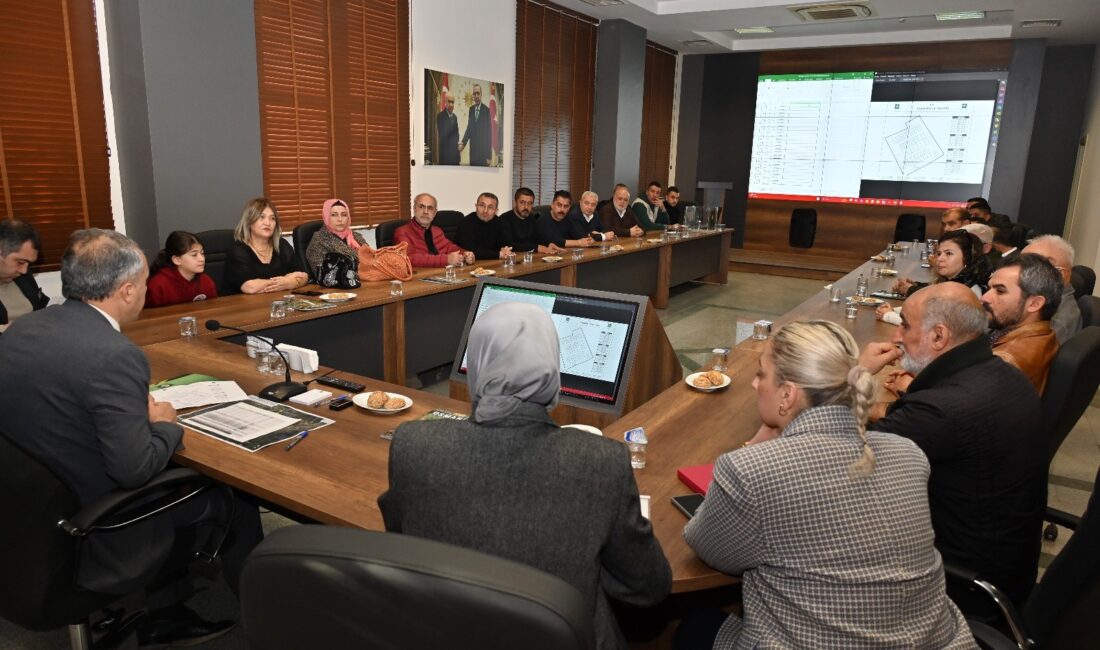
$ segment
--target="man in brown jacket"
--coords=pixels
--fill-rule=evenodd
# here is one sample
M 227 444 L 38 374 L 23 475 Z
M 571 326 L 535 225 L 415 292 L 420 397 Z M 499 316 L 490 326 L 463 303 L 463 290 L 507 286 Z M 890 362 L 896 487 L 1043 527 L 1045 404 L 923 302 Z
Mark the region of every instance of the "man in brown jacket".
M 1050 364 L 1059 347 L 1054 331 L 1050 328 L 1050 320 L 1058 308 L 1062 295 L 1061 278 L 1057 270 L 1043 257 L 1033 254 L 1021 254 L 1019 258 L 1002 266 L 991 277 L 988 290 L 981 299 L 989 318 L 993 353 L 1022 371 L 1042 395 L 1047 380 Z

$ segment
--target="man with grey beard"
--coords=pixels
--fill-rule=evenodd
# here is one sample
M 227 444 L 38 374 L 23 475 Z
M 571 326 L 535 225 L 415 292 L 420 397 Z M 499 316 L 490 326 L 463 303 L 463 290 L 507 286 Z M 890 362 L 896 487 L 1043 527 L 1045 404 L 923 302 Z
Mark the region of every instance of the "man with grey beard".
M 903 303 L 902 322 L 889 343 L 869 343 L 859 362 L 874 374 L 900 358 L 902 367 L 916 377 L 887 409 L 883 417 L 867 428 L 909 438 L 922 449 L 930 461 L 929 500 L 937 547 L 946 562 L 978 571 L 979 575 L 1004 591 L 1019 606 L 1035 583 L 1040 547 L 1040 528 L 1046 503 L 1047 453 L 1038 394 L 1025 375 L 993 354 L 986 332 L 987 316 L 977 297 L 965 285 L 950 282 L 933 285 L 915 292 Z M 949 594 L 966 614 L 981 616 L 989 612 L 987 602 L 968 593 L 954 593 L 949 584 Z

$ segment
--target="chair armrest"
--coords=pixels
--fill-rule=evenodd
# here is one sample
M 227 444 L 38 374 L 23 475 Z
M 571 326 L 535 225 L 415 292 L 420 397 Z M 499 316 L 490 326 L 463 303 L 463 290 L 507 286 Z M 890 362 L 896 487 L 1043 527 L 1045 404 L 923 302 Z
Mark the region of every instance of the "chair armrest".
M 967 619 L 967 623 L 973 636 L 981 648 L 988 648 L 991 650 L 1020 650 L 1019 646 L 998 630 L 987 624 L 974 620 Z
M 1045 521 L 1062 526 L 1071 530 L 1076 530 L 1080 523 L 1080 517 L 1071 514 L 1051 507 L 1047 507 L 1044 516 Z
M 1033 647 L 1034 643 L 1025 633 L 1022 619 L 1016 608 L 1009 598 L 996 586 L 981 578 L 977 572 L 968 568 L 944 562 L 945 576 L 949 579 L 967 584 L 971 587 L 986 594 L 999 608 L 1019 649 L 1026 650 Z
M 82 537 L 97 529 L 118 529 L 134 524 L 188 500 L 207 488 L 219 484 L 212 479 L 187 468 L 173 468 L 160 473 L 138 488 L 113 491 L 88 504 L 72 516 L 57 523 L 58 527 L 71 536 Z M 120 514 L 126 519 L 120 522 L 110 521 L 110 518 Z

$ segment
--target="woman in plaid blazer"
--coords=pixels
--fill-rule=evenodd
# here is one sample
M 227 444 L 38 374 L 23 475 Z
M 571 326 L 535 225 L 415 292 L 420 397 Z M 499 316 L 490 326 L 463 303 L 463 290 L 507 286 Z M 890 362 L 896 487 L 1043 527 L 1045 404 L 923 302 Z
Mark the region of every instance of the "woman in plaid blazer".
M 719 571 L 743 576 L 744 616 L 713 619 L 714 648 L 836 648 L 843 647 L 976 648 L 964 618 L 946 595 L 941 557 L 934 547 L 927 495 L 928 461 L 915 443 L 891 434 L 865 431 L 866 415 L 877 389 L 873 376 L 857 364 L 858 348 L 848 331 L 827 321 L 792 322 L 779 331 L 762 354 L 754 385 L 763 426 L 749 445 L 719 457 L 705 502 L 685 530 L 685 538 L 702 560 Z

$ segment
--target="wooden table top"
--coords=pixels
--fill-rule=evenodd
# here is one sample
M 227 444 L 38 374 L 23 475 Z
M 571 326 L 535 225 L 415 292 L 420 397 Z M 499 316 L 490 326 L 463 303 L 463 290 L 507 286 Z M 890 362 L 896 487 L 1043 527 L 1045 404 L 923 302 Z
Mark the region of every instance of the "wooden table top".
M 673 246 L 683 241 L 722 236 L 725 231 L 703 231 L 688 238 L 653 244 L 644 238 L 622 239 L 623 251 L 601 255 L 598 247 L 584 249 L 581 260 L 573 260 L 570 252 L 563 253 L 561 262 L 548 263 L 542 261 L 543 255 L 536 254 L 532 265 L 522 264 L 522 253 L 517 255 L 517 263 L 511 271 L 503 269 L 501 260 L 480 260 L 457 271 L 460 277 L 469 278 L 469 282 L 453 285 L 438 284 L 420 281 L 424 278 L 444 275 L 444 268 L 415 268 L 413 278 L 403 283 L 403 296 L 395 297 L 390 295 L 389 281 L 366 283 L 359 289 L 346 290 L 356 294 L 356 298 L 330 309 L 304 312 L 289 312 L 287 317 L 276 320 L 270 318 L 270 303 L 284 295 L 276 293 L 226 296 L 200 303 L 186 303 L 144 310 L 138 320 L 123 327 L 123 332 L 138 345 L 169 341 L 179 337 L 178 319 L 183 316 L 197 316 L 201 337 L 225 337 L 229 332 L 210 333 L 202 326 L 207 319 L 217 319 L 225 324 L 251 331 L 280 325 L 326 317 L 338 313 L 381 306 L 391 303 L 468 287 L 477 280 L 468 274 L 473 268 L 481 267 L 493 270 L 499 277 L 518 278 L 548 270 L 589 263 L 651 249 Z M 304 289 L 324 291 L 346 291 L 308 285 Z
M 346 373 L 337 373 L 366 384 L 368 390 L 399 392 L 415 400 L 410 410 L 394 416 L 377 416 L 354 406 L 341 412 L 294 405 L 304 411 L 321 413 L 337 422 L 316 432 L 289 453 L 279 444 L 251 453 L 190 430 L 185 432 L 183 448 L 175 459 L 221 481 L 320 522 L 379 530 L 384 528 L 376 499 L 388 486 L 388 442 L 379 436 L 399 424 L 438 408 L 469 414 L 468 403 Z M 609 426 L 603 431 L 609 438 L 621 440 L 625 430 L 644 425 L 649 441 L 646 469 L 635 471 L 641 494 L 651 495 L 650 511 L 654 529 L 672 565 L 675 593 L 729 584 L 737 579 L 704 566 L 681 538 L 686 519 L 671 504 L 670 497 L 690 492 L 675 475 L 679 467 L 711 463 L 721 454 L 738 447 L 754 435 L 760 424 L 751 383 L 764 343 L 750 339 L 733 349 L 729 364 L 730 386 L 716 393 L 701 393 L 680 382 Z M 278 378 L 258 373 L 242 347 L 207 336 L 181 341 L 173 330 L 173 339 L 145 346 L 155 381 L 197 371 L 236 382 L 252 395 Z M 824 318 L 845 324 L 861 344 L 889 337 L 893 327 L 874 320 L 873 309 L 862 308 L 856 320 L 845 320 L 843 305 L 831 304 L 824 288 L 776 322 L 776 326 L 794 319 Z M 240 305 L 266 313 L 271 296 L 243 296 L 224 310 L 226 319 L 248 320 L 241 314 Z M 390 300 L 387 289 L 361 288 L 357 308 Z M 915 256 L 898 258 L 899 275 L 924 279 Z M 406 297 L 441 290 L 430 283 L 406 283 Z M 866 263 L 838 282 L 854 290 L 854 279 L 861 272 L 870 277 L 871 263 Z M 893 278 L 872 281 L 871 290 L 889 288 Z M 206 316 L 217 318 L 224 309 L 214 303 Z M 586 251 L 586 258 L 599 256 L 598 251 Z M 311 377 L 294 372 L 296 381 Z M 729 345 L 733 341 L 715 341 L 715 345 Z M 545 269 L 536 263 L 529 272 Z
M 400 393 L 414 399 L 412 407 L 398 415 L 377 415 L 355 406 L 337 412 L 329 409 L 291 404 L 294 408 L 332 418 L 336 423 L 317 430 L 288 453 L 280 443 L 252 453 L 203 434 L 185 429 L 184 448 L 176 453 L 175 460 L 223 482 L 322 523 L 382 530 L 384 526 L 375 500 L 387 487 L 389 442 L 379 436 L 404 421 L 418 418 L 437 408 L 468 414 L 470 405 L 449 398 L 346 373 L 334 373 L 367 385 L 366 391 L 381 390 Z M 247 394 L 254 394 L 280 378 L 257 372 L 244 347 L 211 338 L 176 340 L 144 347 L 155 381 L 198 371 L 225 380 L 235 380 Z M 291 373 L 296 382 L 320 375 L 329 369 L 323 368 L 313 375 Z
M 731 385 L 712 394 L 697 391 L 680 382 L 603 430 L 606 437 L 621 440 L 625 431 L 638 426 L 645 427 L 648 440 L 646 468 L 635 472 L 641 494 L 650 494 L 650 514 L 655 532 L 672 566 L 674 593 L 699 590 L 734 583 L 737 578 L 720 573 L 703 564 L 683 540 L 682 531 L 688 520 L 671 502 L 671 497 L 692 492 L 676 476 L 680 467 L 712 463 L 718 456 L 741 446 L 755 435 L 761 424 L 752 383 L 765 342 L 749 338 L 731 351 L 727 373 L 731 378 Z M 895 326 L 876 321 L 872 308 L 860 308 L 856 320 L 846 320 L 844 303 L 829 303 L 829 291 L 821 290 L 776 321 L 774 329 L 787 322 L 805 319 L 824 319 L 845 325 L 861 346 L 872 341 L 889 339 Z M 888 290 L 896 277 L 871 278 L 871 268 L 884 265 L 867 262 L 837 282 L 847 296 L 855 293 L 855 280 L 861 273 L 868 277 L 871 291 Z M 898 276 L 927 281 L 928 272 L 919 268 L 919 259 L 897 257 Z M 715 347 L 732 345 L 732 341 L 714 341 Z

